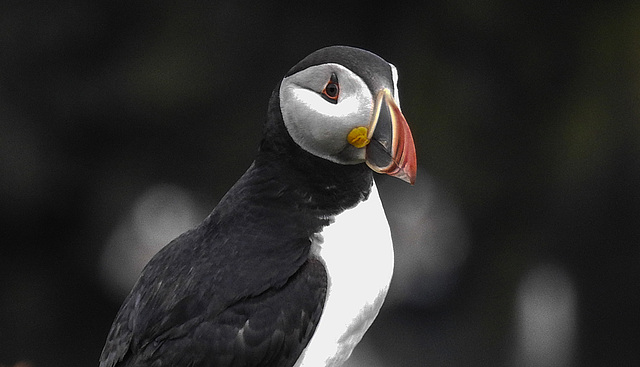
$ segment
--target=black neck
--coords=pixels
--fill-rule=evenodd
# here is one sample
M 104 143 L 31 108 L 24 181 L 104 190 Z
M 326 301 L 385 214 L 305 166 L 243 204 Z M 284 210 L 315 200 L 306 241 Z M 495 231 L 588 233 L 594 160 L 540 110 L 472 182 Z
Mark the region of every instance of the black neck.
M 338 164 L 316 156 L 303 149 L 293 141 L 288 132 L 283 121 L 279 101 L 278 86 L 273 92 L 270 100 L 268 114 L 263 133 L 263 138 L 255 164 L 258 168 L 265 167 L 286 186 L 292 186 L 302 192 L 306 191 L 313 199 L 309 205 L 310 209 L 325 211 L 324 215 L 334 215 L 349 207 L 353 206 L 368 196 L 373 180 L 371 171 L 364 163 L 355 165 L 346 165 Z
M 283 220 L 290 221 L 301 221 L 299 227 L 314 233 L 321 229 L 329 218 L 355 205 L 368 197 L 373 180 L 372 173 L 365 164 L 349 165 L 337 164 L 316 156 L 299 147 L 288 134 L 280 112 L 277 87 L 271 98 L 263 139 L 257 156 L 253 164 L 221 201 L 211 215 L 219 220 L 225 217 L 235 217 L 242 215 L 242 211 L 251 208 L 262 215 L 259 221 L 272 226 Z

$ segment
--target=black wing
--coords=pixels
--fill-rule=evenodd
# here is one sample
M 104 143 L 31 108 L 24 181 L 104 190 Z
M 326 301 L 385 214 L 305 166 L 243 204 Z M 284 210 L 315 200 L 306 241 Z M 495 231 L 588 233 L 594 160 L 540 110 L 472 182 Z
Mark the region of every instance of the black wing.
M 323 264 L 309 257 L 310 241 L 307 231 L 298 232 L 283 216 L 245 207 L 242 216 L 234 215 L 213 216 L 199 227 L 180 236 L 160 251 L 145 268 L 142 275 L 123 304 L 112 326 L 100 359 L 100 367 L 149 366 L 221 366 L 292 366 L 312 336 L 321 314 L 326 294 L 327 278 Z M 276 227 L 271 223 L 268 231 L 261 222 L 264 218 L 284 218 Z M 252 223 L 249 228 L 239 228 L 238 223 Z M 223 206 L 213 213 L 224 212 Z
M 208 302 L 215 304 L 215 296 L 195 293 L 183 296 L 168 309 L 163 310 L 164 316 L 155 319 L 155 323 L 140 313 L 144 297 L 167 297 L 160 292 L 153 294 L 135 289 L 124 303 L 113 325 L 101 357 L 100 367 L 129 366 L 277 366 L 292 366 L 308 343 L 314 332 L 324 305 L 327 282 L 324 266 L 317 260 L 309 259 L 280 287 L 269 288 L 264 292 L 239 299 L 215 312 L 210 312 Z

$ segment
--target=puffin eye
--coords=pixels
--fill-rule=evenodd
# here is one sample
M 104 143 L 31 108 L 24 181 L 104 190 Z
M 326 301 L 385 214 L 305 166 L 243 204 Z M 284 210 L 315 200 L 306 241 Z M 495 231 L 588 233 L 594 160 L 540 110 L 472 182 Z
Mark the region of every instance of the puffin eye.
M 330 103 L 337 104 L 338 100 L 339 92 L 340 91 L 337 77 L 335 73 L 332 73 L 331 77 L 327 84 L 322 92 L 322 97 Z

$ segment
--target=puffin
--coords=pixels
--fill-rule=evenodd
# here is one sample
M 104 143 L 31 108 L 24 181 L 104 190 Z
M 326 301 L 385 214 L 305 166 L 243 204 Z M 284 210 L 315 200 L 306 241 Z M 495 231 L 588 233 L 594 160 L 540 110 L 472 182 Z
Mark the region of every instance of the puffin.
M 399 104 L 396 67 L 374 53 L 350 46 L 329 46 L 313 52 L 290 69 L 271 94 L 261 141 L 254 161 L 201 224 L 172 240 L 149 261 L 116 315 L 100 357 L 100 367 L 150 366 L 213 367 L 303 367 L 342 366 L 379 313 L 390 284 L 394 263 L 391 233 L 373 177 L 374 173 L 386 174 L 414 184 L 417 166 L 413 137 Z

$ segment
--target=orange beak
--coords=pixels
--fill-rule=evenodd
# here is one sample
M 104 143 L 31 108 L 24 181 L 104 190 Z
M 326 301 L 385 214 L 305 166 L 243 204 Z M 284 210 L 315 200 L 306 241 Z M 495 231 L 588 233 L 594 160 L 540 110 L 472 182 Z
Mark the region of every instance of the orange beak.
M 417 160 L 414 142 L 409 126 L 400 109 L 394 100 L 389 90 L 385 88 L 378 93 L 376 100 L 373 117 L 369 127 L 367 137 L 370 141 L 366 148 L 366 163 L 373 171 L 390 175 L 403 180 L 413 185 L 417 174 Z

